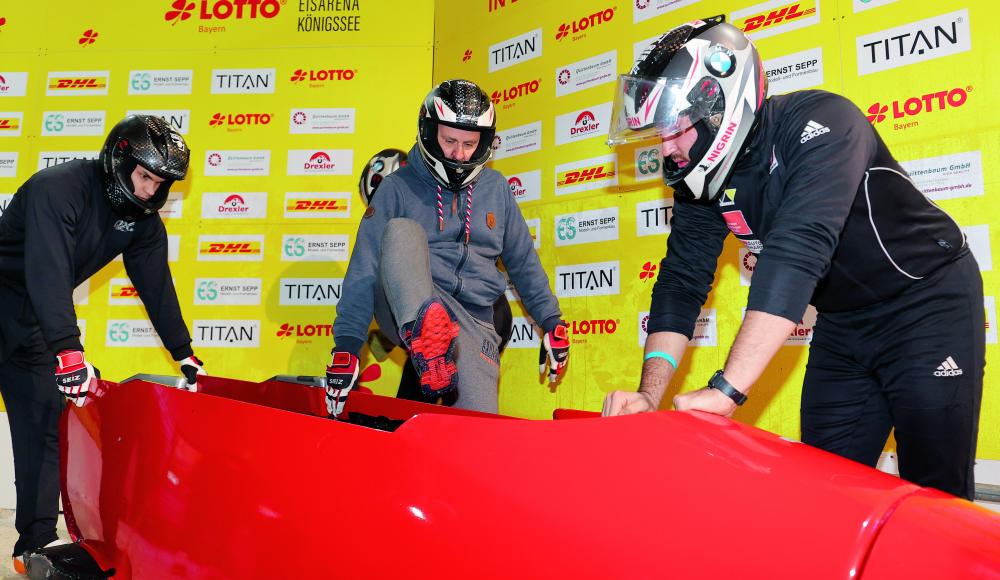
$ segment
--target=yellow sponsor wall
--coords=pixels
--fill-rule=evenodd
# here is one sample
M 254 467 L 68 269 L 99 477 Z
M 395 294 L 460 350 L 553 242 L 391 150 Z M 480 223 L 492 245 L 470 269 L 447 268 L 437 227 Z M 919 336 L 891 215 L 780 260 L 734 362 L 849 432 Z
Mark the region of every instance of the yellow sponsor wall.
M 364 204 L 357 192 L 359 170 L 373 153 L 387 146 L 408 148 L 415 136 L 417 108 L 431 84 L 433 49 L 433 5 L 432 1 L 204 0 L 107 1 L 100 4 L 44 0 L 0 4 L 0 195 L 0 207 L 38 169 L 78 157 L 95 158 L 108 130 L 130 110 L 162 115 L 183 133 L 192 151 L 189 179 L 177 184 L 163 213 L 170 239 L 170 268 L 195 349 L 211 374 L 257 380 L 277 374 L 322 375 L 332 343 L 330 327 Z M 88 358 L 115 381 L 140 372 L 177 375 L 176 367 L 160 346 L 119 260 L 111 263 L 76 292 L 77 308 Z M 370 386 L 394 394 L 401 367 L 398 352 L 393 362 L 367 371 Z
M 636 388 L 640 375 L 644 320 L 665 243 L 672 198 L 659 177 L 660 159 L 653 146 L 608 148 L 605 143 L 616 74 L 629 71 L 636 56 L 658 35 L 685 21 L 720 14 L 749 33 L 762 53 L 773 94 L 815 87 L 845 94 L 866 112 L 894 153 L 926 193 L 952 215 L 965 230 L 984 275 L 987 319 L 987 366 L 978 457 L 1000 459 L 1000 397 L 988 372 L 998 357 L 995 298 L 998 289 L 990 246 L 996 235 L 997 159 L 996 76 L 991 74 L 990 40 L 1000 31 L 984 0 L 945 4 L 898 0 L 783 1 L 587 0 L 572 3 L 537 0 L 437 0 L 434 81 L 463 77 L 479 83 L 495 98 L 501 140 L 493 166 L 507 176 L 538 241 L 540 256 L 574 332 L 568 376 L 555 390 L 540 383 L 536 372 L 538 331 L 523 319 L 502 361 L 501 412 L 540 419 L 559 406 L 598 410 L 607 390 Z M 732 237 L 725 246 L 714 290 L 700 318 L 695 338 L 664 405 L 676 391 L 699 388 L 723 362 L 741 321 L 755 258 Z M 815 313 L 810 309 L 735 418 L 797 439 L 800 390 Z M 526 316 L 518 302 L 514 316 Z

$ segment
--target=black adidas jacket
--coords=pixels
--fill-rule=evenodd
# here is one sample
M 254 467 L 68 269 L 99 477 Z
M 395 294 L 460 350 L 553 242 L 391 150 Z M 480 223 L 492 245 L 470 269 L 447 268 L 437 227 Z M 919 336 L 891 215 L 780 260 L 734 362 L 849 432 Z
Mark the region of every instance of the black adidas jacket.
M 700 308 L 707 299 L 725 237 L 731 232 L 758 256 L 746 308 L 773 314 L 798 323 L 810 302 L 822 313 L 854 310 L 891 298 L 919 279 L 968 253 L 964 235 L 954 220 L 918 191 L 861 111 L 846 98 L 823 91 L 802 91 L 770 98 L 765 105 L 760 126 L 745 157 L 740 160 L 724 194 L 713 204 L 676 201 L 666 251 L 652 295 L 648 332 L 673 331 L 691 337 Z
M 125 222 L 115 214 L 103 191 L 102 172 L 98 160 L 76 160 L 39 171 L 18 189 L 0 219 L 0 360 L 38 328 L 53 354 L 68 349 L 82 350 L 72 297 L 73 289 L 122 253 L 127 271 L 160 338 L 176 361 L 192 355 L 191 339 L 181 314 L 168 265 L 167 234 L 160 217 L 155 215 L 137 222 Z

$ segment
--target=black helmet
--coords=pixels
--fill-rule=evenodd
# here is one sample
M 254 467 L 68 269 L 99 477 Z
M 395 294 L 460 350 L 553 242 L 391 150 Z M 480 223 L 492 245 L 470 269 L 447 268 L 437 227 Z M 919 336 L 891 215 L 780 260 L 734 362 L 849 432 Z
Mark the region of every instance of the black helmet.
M 679 197 L 709 201 L 717 198 L 731 174 L 761 115 L 767 92 L 767 81 L 760 55 L 751 41 L 741 30 L 725 22 L 722 15 L 681 25 L 660 36 L 636 62 L 630 74 L 619 76 L 608 144 L 618 144 L 658 137 L 664 139 L 674 138 L 690 129 L 696 130 L 697 137 L 689 153 L 690 162 L 682 168 L 669 157 L 663 160 L 663 179 Z
M 440 184 L 447 189 L 458 190 L 474 181 L 492 155 L 492 144 L 495 133 L 495 109 L 490 97 L 474 83 L 464 80 L 450 80 L 441 83 L 428 94 L 420 108 L 418 145 L 423 159 L 431 173 Z M 438 141 L 438 125 L 480 133 L 480 140 L 477 149 L 467 162 L 446 159 Z
M 105 190 L 109 201 L 116 213 L 130 222 L 155 214 L 165 203 L 172 183 L 185 178 L 189 162 L 189 151 L 182 136 L 174 130 L 160 117 L 145 115 L 130 115 L 115 125 L 109 134 L 100 154 L 100 160 L 104 173 Z M 164 180 L 151 199 L 145 201 L 134 195 L 134 187 L 131 176 L 138 164 Z
M 407 155 L 403 150 L 389 148 L 381 151 L 372 157 L 366 165 L 362 172 L 359 184 L 359 190 L 366 204 L 369 205 L 378 187 L 384 178 L 399 168 L 407 164 Z

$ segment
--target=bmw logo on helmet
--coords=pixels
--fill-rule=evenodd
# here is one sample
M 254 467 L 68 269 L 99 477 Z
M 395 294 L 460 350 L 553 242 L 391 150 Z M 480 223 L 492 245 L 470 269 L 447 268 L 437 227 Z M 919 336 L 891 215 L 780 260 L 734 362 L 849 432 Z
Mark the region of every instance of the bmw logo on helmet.
M 735 69 L 735 57 L 732 51 L 728 48 L 719 44 L 714 44 L 710 48 L 705 58 L 705 66 L 712 74 L 720 78 L 725 78 L 731 75 Z

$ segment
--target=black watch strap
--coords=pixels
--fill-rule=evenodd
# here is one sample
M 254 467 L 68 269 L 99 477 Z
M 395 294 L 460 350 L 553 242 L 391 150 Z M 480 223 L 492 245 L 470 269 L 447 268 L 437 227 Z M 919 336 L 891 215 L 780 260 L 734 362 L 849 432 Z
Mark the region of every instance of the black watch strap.
M 746 395 L 734 387 L 724 378 L 722 370 L 718 370 L 710 379 L 707 386 L 710 388 L 717 389 L 730 398 L 740 407 L 748 400 Z

